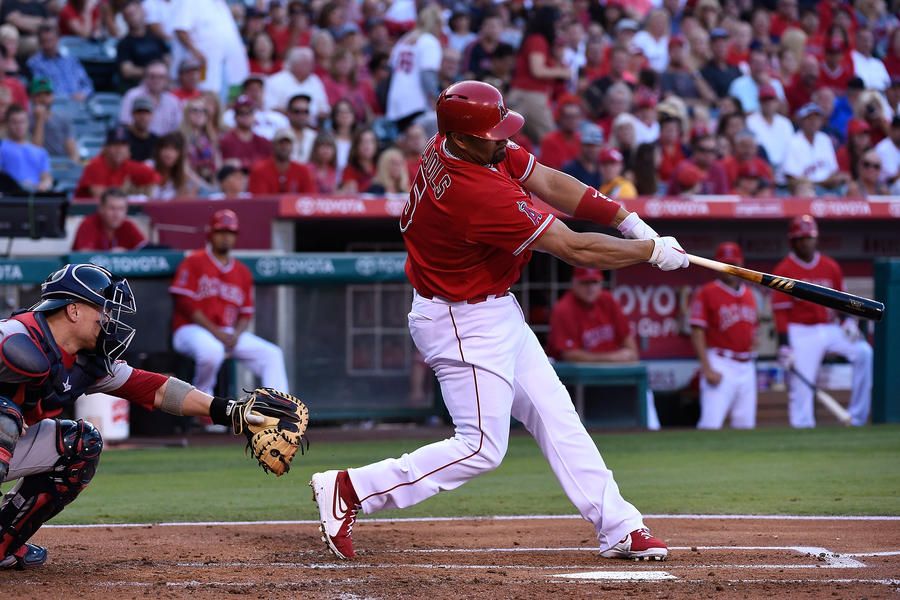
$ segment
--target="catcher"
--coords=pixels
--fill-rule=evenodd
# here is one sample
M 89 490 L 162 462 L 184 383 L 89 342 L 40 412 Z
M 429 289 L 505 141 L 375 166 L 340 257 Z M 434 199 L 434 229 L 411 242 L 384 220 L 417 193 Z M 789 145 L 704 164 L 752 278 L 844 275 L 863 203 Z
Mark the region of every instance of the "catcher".
M 41 287 L 41 302 L 0 322 L 0 482 L 20 479 L 0 504 L 0 568 L 37 568 L 48 560 L 47 549 L 26 542 L 46 522 L 74 500 L 93 478 L 103 445 L 99 431 L 90 423 L 56 418 L 83 393 L 105 392 L 176 415 L 210 416 L 214 422 L 231 427 L 235 434 L 244 433 L 262 467 L 279 475 L 286 472 L 296 451 L 300 449 L 308 420 L 307 408 L 295 397 L 264 387 L 237 401 L 211 396 L 178 379 L 134 368 L 119 359 L 136 333 L 121 317 L 137 312 L 129 282 L 93 264 L 70 264 L 51 274 Z

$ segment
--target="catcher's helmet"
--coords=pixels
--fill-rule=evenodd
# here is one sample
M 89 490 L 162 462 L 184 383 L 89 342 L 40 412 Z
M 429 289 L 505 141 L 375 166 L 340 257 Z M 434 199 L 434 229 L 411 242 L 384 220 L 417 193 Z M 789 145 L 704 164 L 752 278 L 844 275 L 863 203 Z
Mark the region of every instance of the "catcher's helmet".
M 211 233 L 219 231 L 226 231 L 236 233 L 239 231 L 239 222 L 237 214 L 233 210 L 227 209 L 219 209 L 211 216 L 207 231 Z
M 811 215 L 802 215 L 794 218 L 791 222 L 788 236 L 790 240 L 809 237 L 817 238 L 819 234 L 816 221 Z
M 441 93 L 436 103 L 436 109 L 439 132 L 445 135 L 449 132 L 462 133 L 489 140 L 506 140 L 520 130 L 524 123 L 522 115 L 506 108 L 501 92 L 491 85 L 480 81 L 466 80 L 450 85 Z
M 723 242 L 718 246 L 714 256 L 715 260 L 729 264 L 740 266 L 744 266 L 744 259 L 742 251 L 738 244 L 734 242 Z
M 103 267 L 93 264 L 82 263 L 78 264 L 68 264 L 53 273 L 41 284 L 41 300 L 28 310 L 36 312 L 46 312 L 55 310 L 76 302 L 88 303 L 97 307 L 101 312 L 101 332 L 97 339 L 96 353 L 105 359 L 107 370 L 111 369 L 112 362 L 124 353 L 134 336 L 135 332 L 134 328 L 124 323 L 120 318 L 125 314 L 134 314 L 136 310 L 135 300 L 129 284 L 125 278 L 116 276 Z

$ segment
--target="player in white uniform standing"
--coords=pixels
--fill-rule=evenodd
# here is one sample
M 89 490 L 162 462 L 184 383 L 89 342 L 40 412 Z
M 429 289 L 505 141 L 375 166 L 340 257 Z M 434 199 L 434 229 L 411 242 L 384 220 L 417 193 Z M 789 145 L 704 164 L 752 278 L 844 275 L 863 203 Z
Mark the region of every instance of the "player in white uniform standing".
M 440 35 L 442 22 L 441 11 L 438 6 L 430 6 L 423 9 L 418 16 L 416 28 L 402 37 L 396 44 L 391 52 L 390 63 L 392 74 L 387 96 L 386 118 L 398 124 L 398 128 L 402 131 L 415 120 L 430 111 L 439 92 L 438 73 L 442 59 L 442 48 L 437 36 Z
M 717 279 L 704 285 L 696 292 L 691 305 L 692 342 L 701 365 L 700 400 L 701 412 L 697 427 L 701 429 L 720 429 L 729 415 L 732 428 L 753 429 L 756 423 L 757 383 L 753 347 L 755 332 L 758 322 L 756 301 L 750 288 L 733 275 L 721 274 Z M 723 242 L 717 249 L 714 260 L 743 267 L 744 259 L 740 246 L 733 242 Z
M 673 237 L 660 237 L 638 217 L 569 176 L 539 164 L 531 154 L 508 140 L 525 123 L 521 115 L 506 108 L 499 90 L 479 81 L 462 81 L 444 89 L 436 104 L 439 132 L 428 144 L 399 223 L 408 253 L 406 273 L 416 291 L 408 318 L 412 339 L 440 382 L 444 401 L 456 427 L 454 437 L 421 448 L 398 459 L 389 459 L 358 468 L 314 474 L 311 483 L 319 509 L 324 542 L 339 559 L 354 556 L 351 533 L 358 509 L 367 513 L 410 506 L 498 467 L 507 449 L 511 416 L 519 420 L 534 437 L 563 488 L 582 516 L 594 525 L 603 557 L 665 559 L 668 547 L 646 529 L 640 512 L 623 498 L 612 475 L 578 417 L 566 388 L 562 385 L 509 288 L 517 281 L 533 250 L 548 252 L 576 266 L 611 269 L 648 261 L 666 271 L 688 266 L 687 256 Z M 531 192 L 561 211 L 605 225 L 615 225 L 628 240 L 594 233 L 574 233 L 561 221 L 532 207 Z
M 794 369 L 810 382 L 817 381 L 818 372 L 826 353 L 831 352 L 844 356 L 853 366 L 852 387 L 849 409 L 852 425 L 859 426 L 865 425 L 869 415 L 873 374 L 873 350 L 861 334 L 857 320 L 851 316 L 838 323 L 834 312 L 825 307 L 776 292 L 773 296 L 772 304 L 779 340 L 779 360 L 786 370 Z M 842 271 L 837 262 L 817 251 L 818 227 L 811 215 L 801 215 L 790 223 L 789 236 L 792 252 L 774 268 L 772 273 L 844 291 Z M 813 391 L 793 374 L 789 380 L 789 419 L 792 427 L 802 428 L 815 426 Z

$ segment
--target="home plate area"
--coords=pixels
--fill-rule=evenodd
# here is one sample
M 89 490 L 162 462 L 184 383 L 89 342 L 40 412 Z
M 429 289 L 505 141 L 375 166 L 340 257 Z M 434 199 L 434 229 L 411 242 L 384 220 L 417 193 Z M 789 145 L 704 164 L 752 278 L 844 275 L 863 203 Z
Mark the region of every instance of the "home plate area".
M 219 598 L 238 593 L 255 598 L 425 598 L 435 600 L 450 598 L 584 598 L 604 596 L 645 598 L 900 598 L 900 517 L 831 518 L 648 515 L 647 525 L 670 545 L 670 559 L 663 562 L 633 562 L 600 558 L 590 525 L 577 518 L 529 516 L 476 519 L 361 519 L 353 529 L 358 555 L 353 561 L 338 561 L 325 551 L 313 522 L 176 524 L 43 528 L 34 540 L 50 549 L 51 562 L 42 569 L 23 572 L 0 572 L 0 597 L 33 598 L 109 597 L 124 598 Z

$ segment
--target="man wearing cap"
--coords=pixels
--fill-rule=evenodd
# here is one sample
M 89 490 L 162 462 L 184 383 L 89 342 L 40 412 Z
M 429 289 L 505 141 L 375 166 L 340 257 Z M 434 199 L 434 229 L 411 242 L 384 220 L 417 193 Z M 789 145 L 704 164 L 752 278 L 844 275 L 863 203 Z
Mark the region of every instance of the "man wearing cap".
M 710 33 L 711 57 L 709 61 L 700 71 L 702 76 L 712 88 L 719 99 L 727 96 L 729 87 L 733 81 L 742 75 L 740 69 L 727 61 L 729 49 L 729 35 L 728 30 L 721 28 L 714 28 Z
M 758 325 L 757 302 L 750 287 L 734 276 L 722 273 L 715 280 L 700 287 L 692 299 L 690 312 L 691 340 L 700 363 L 700 416 L 697 429 L 721 429 L 726 418 L 730 416 L 730 426 L 735 429 L 753 429 L 756 423 L 757 391 L 754 345 L 756 329 Z M 714 260 L 743 267 L 745 261 L 740 247 L 732 241 L 719 244 Z
M 235 127 L 222 136 L 219 145 L 223 162 L 230 159 L 238 161 L 242 167 L 248 169 L 257 161 L 269 157 L 271 153 L 271 142 L 253 131 L 256 108 L 249 96 L 241 95 L 234 102 L 234 113 Z
M 150 130 L 154 108 L 153 103 L 149 98 L 139 97 L 132 104 L 132 123 L 126 127 L 129 140 L 130 155 L 133 160 L 141 162 L 146 162 L 152 159 L 159 137 Z
M 856 163 L 864 151 L 871 147 L 871 128 L 867 121 L 862 119 L 852 118 L 847 122 L 846 138 L 847 142 L 839 147 L 836 152 L 836 157 L 839 168 L 843 173 L 849 173 L 854 180 L 858 175 Z
M 229 199 L 244 199 L 252 197 L 248 191 L 248 171 L 246 168 L 229 163 L 222 166 L 216 174 L 216 179 L 218 186 L 218 191 L 209 195 L 209 198 L 214 200 Z
M 676 168 L 669 183 L 667 193 L 672 195 L 685 194 L 701 194 L 722 195 L 730 193 L 727 174 L 717 158 L 717 150 L 715 138 L 709 132 L 694 136 L 692 143 L 692 151 L 691 158 L 683 160 Z
M 12 178 L 23 188 L 30 191 L 46 191 L 52 187 L 53 179 L 50 170 L 49 154 L 44 148 L 34 145 L 29 139 L 29 117 L 26 110 L 19 105 L 13 104 L 7 109 L 6 114 L 7 139 L 0 141 L 0 171 L 7 173 Z
M 772 306 L 779 343 L 778 360 L 788 372 L 793 369 L 809 382 L 816 382 L 825 354 L 831 352 L 845 357 L 853 366 L 852 387 L 849 409 L 852 425 L 859 426 L 865 425 L 868 419 L 871 400 L 873 357 L 872 348 L 862 336 L 857 319 L 848 316 L 839 323 L 835 312 L 823 306 L 775 292 L 772 297 Z M 843 275 L 838 262 L 816 250 L 819 233 L 815 219 L 809 215 L 801 215 L 791 221 L 788 234 L 791 251 L 773 270 L 774 274 L 792 278 L 844 291 Z M 815 427 L 813 391 L 796 376 L 790 375 L 789 380 L 789 421 L 793 428 Z
M 599 166 L 603 184 L 598 188 L 600 193 L 610 198 L 617 199 L 635 199 L 638 195 L 635 186 L 630 180 L 622 176 L 624 158 L 620 151 L 612 147 L 606 147 L 601 150 L 598 157 Z
M 783 101 L 785 97 L 784 89 L 780 81 L 770 77 L 768 59 L 765 50 L 761 45 L 755 43 L 751 46 L 749 60 L 749 73 L 734 80 L 729 87 L 728 95 L 738 99 L 746 114 L 755 112 L 759 110 L 759 90 L 761 86 L 768 84 L 774 88 L 779 100 Z
M 860 27 L 856 33 L 856 47 L 851 52 L 854 73 L 862 79 L 867 89 L 874 89 L 883 92 L 890 84 L 891 79 L 882 60 L 872 55 L 875 42 L 872 30 Z
M 673 94 L 684 100 L 689 106 L 700 105 L 707 106 L 716 101 L 717 96 L 713 90 L 691 62 L 687 46 L 687 41 L 684 36 L 677 34 L 670 37 L 669 44 L 669 61 L 666 69 L 660 74 L 660 85 L 663 95 Z
M 31 99 L 31 139 L 33 144 L 45 148 L 51 157 L 65 156 L 76 162 L 81 162 L 77 143 L 72 134 L 72 124 L 70 119 L 65 116 L 52 111 L 52 107 L 54 98 L 52 85 L 49 80 L 42 78 L 34 78 L 29 86 L 29 92 Z
M 559 100 L 557 110 L 557 119 L 558 129 L 549 133 L 542 139 L 540 149 L 540 159 L 542 164 L 558 170 L 567 163 L 578 155 L 580 148 L 580 140 L 579 129 L 584 118 L 584 113 L 579 96 L 567 95 Z
M 637 118 L 635 122 L 635 128 L 636 144 L 651 144 L 658 141 L 660 129 L 656 109 L 658 102 L 656 93 L 646 89 L 640 89 L 634 98 L 634 106 L 633 113 Z
M 132 121 L 134 103 L 138 98 L 145 97 L 153 103 L 153 114 L 149 129 L 158 136 L 163 136 L 179 128 L 182 117 L 182 104 L 172 93 L 167 90 L 169 83 L 168 68 L 164 62 L 154 62 L 146 66 L 144 76 L 141 84 L 129 90 L 123 97 L 120 110 L 119 121 L 125 125 L 130 125 Z
M 291 159 L 296 140 L 293 132 L 289 127 L 277 131 L 272 142 L 272 156 L 255 163 L 251 169 L 249 177 L 249 193 L 263 195 L 316 193 L 316 187 L 314 178 L 308 167 Z
M 875 147 L 876 152 L 881 160 L 881 179 L 890 186 L 894 185 L 900 178 L 900 115 L 896 115 L 892 119 L 888 137 L 880 141 Z
M 767 168 L 764 172 L 760 167 L 758 163 L 750 161 L 742 164 L 738 167 L 736 182 L 733 189 L 734 194 L 745 198 L 758 197 L 770 197 L 775 194 L 773 193 L 774 182 L 771 178 L 771 170 Z
M 128 198 L 119 188 L 108 188 L 100 197 L 96 212 L 84 218 L 77 229 L 72 246 L 72 251 L 104 251 L 119 252 L 139 249 L 148 243 L 146 238 L 134 222 L 127 218 Z
M 587 121 L 582 124 L 580 131 L 580 147 L 576 156 L 564 164 L 561 170 L 565 173 L 574 177 L 586 185 L 599 188 L 603 180 L 598 165 L 598 156 L 604 140 L 602 130 L 594 123 Z
M 585 363 L 610 363 L 635 362 L 639 360 L 638 348 L 632 325 L 611 293 L 603 289 L 604 273 L 596 268 L 574 267 L 571 288 L 560 297 L 551 310 L 548 344 L 548 354 L 559 361 Z M 648 391 L 648 429 L 659 430 L 659 422 L 652 396 L 652 391 Z
M 251 73 L 242 85 L 242 96 L 246 96 L 253 105 L 254 111 L 253 133 L 271 141 L 276 131 L 289 127 L 289 120 L 283 113 L 276 110 L 268 110 L 264 108 L 264 98 L 265 76 L 257 73 Z M 233 128 L 235 124 L 235 109 L 228 109 L 223 116 L 223 123 L 226 128 Z
M 135 0 L 130 0 L 124 7 L 121 13 L 128 27 L 128 33 L 118 43 L 116 47 L 116 63 L 121 82 L 120 88 L 124 90 L 129 89 L 139 84 L 144 77 L 146 67 L 155 62 L 162 62 L 168 65 L 171 59 L 167 43 L 147 28 L 144 9 L 141 3 Z
M 171 90 L 172 94 L 184 104 L 191 100 L 198 98 L 202 95 L 202 91 L 199 87 L 201 80 L 201 64 L 194 58 L 190 56 L 179 62 L 177 77 L 177 87 Z
M 806 182 L 814 185 L 818 193 L 835 193 L 848 181 L 848 177 L 839 170 L 833 145 L 829 137 L 820 130 L 822 123 L 822 111 L 815 103 L 808 103 L 799 109 L 795 116 L 800 128 L 792 137 L 787 148 L 784 170 L 788 183 L 793 191 Z
M 261 378 L 263 386 L 287 390 L 288 384 L 283 354 L 279 347 L 248 331 L 255 308 L 252 275 L 248 267 L 230 255 L 236 244 L 239 228 L 238 216 L 228 208 L 216 211 L 211 217 L 207 229 L 208 245 L 192 252 L 179 264 L 169 291 L 174 300 L 172 324 L 173 332 L 173 347 L 177 352 L 190 356 L 196 363 L 193 384 L 199 390 L 212 393 L 220 366 L 228 355 L 246 364 L 255 375 Z
M 130 156 L 128 132 L 124 126 L 117 126 L 108 132 L 105 145 L 101 152 L 86 165 L 75 191 L 75 197 L 99 199 L 105 190 L 111 187 L 121 188 L 127 193 L 141 193 L 149 196 L 152 188 L 160 182 L 160 176 L 154 169 L 140 162 L 131 160 Z
M 759 87 L 759 98 L 760 110 L 749 115 L 746 120 L 746 126 L 753 134 L 758 144 L 762 146 L 771 165 L 778 183 L 784 183 L 783 166 L 788 145 L 794 134 L 794 127 L 790 120 L 782 115 L 778 111 L 780 104 L 775 89 L 769 83 Z
M 735 134 L 732 154 L 722 159 L 721 163 L 728 177 L 729 184 L 733 190 L 736 186 L 741 166 L 750 165 L 749 172 L 758 173 L 759 177 L 770 183 L 773 179 L 773 171 L 767 162 L 759 156 L 757 143 L 754 134 L 750 131 L 745 129 Z

